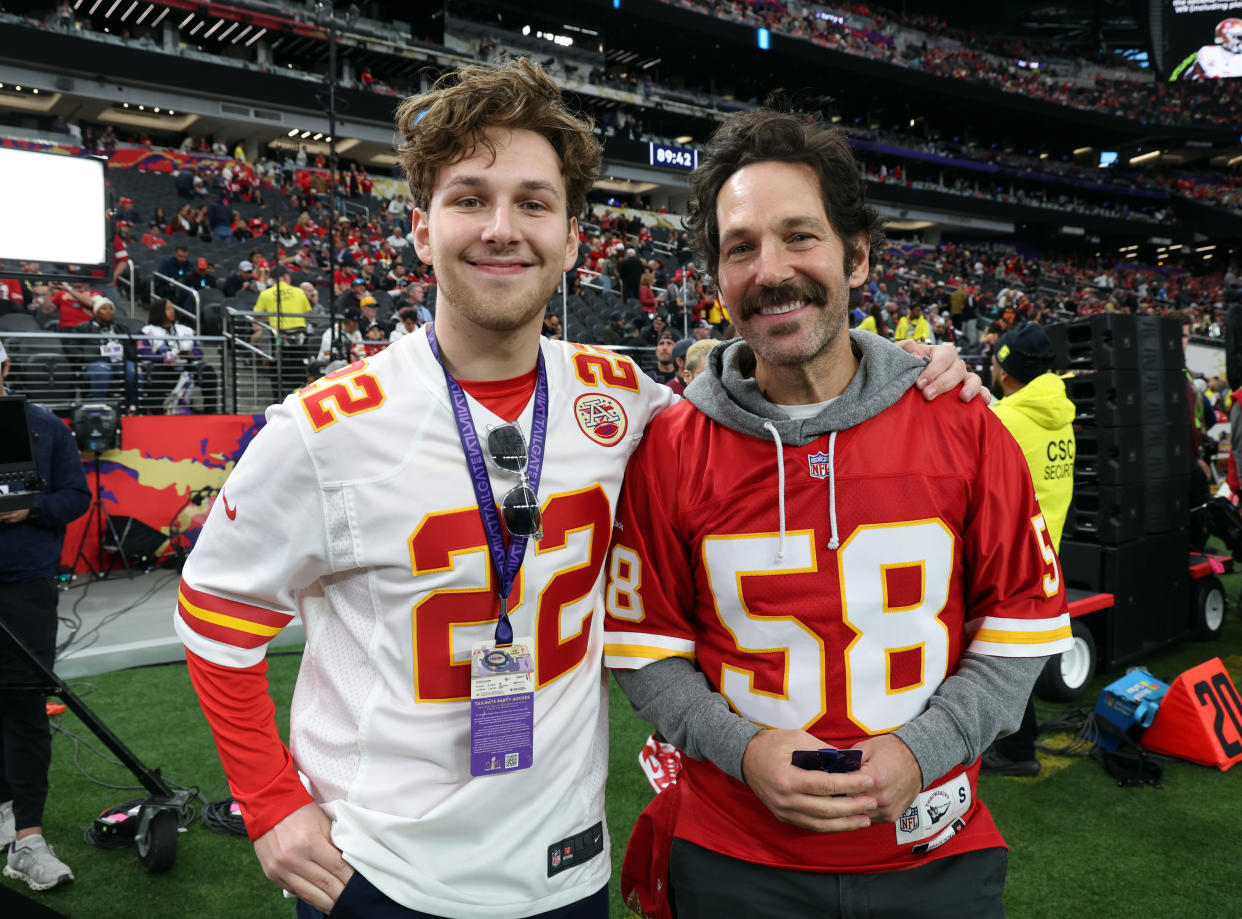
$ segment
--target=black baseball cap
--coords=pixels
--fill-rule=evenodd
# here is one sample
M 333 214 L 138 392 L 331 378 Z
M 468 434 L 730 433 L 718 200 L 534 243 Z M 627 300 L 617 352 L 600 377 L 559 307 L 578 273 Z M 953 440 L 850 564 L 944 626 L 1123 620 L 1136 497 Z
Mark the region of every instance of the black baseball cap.
M 1054 355 L 1051 342 L 1046 332 L 1038 324 L 1031 322 L 1009 331 L 998 339 L 994 353 L 997 363 L 1004 371 L 1024 384 L 1052 369 Z

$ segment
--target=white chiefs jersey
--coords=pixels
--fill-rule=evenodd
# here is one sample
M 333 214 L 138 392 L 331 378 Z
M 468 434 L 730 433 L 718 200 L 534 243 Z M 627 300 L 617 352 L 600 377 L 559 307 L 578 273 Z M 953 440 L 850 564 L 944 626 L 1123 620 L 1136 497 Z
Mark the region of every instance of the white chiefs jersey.
M 551 845 L 585 833 L 603 820 L 608 738 L 606 680 L 601 666 L 604 564 L 624 468 L 651 417 L 677 398 L 621 355 L 543 339 L 549 397 L 545 453 L 538 490 L 545 535 L 529 546 L 511 598 L 513 635 L 535 640 L 534 767 L 493 776 L 471 777 L 468 659 L 472 642 L 493 639 L 497 608 L 496 577 L 442 372 L 421 329 L 373 358 L 331 374 L 269 410 L 268 421 L 226 483 L 184 571 L 176 629 L 190 651 L 218 665 L 245 668 L 261 661 L 269 640 L 296 614 L 305 624 L 307 643 L 292 706 L 290 747 L 315 799 L 333 820 L 332 838 L 347 860 L 389 897 L 412 909 L 450 917 L 518 917 L 551 910 L 594 893 L 608 882 L 611 858 L 605 823 L 602 853 L 568 870 L 549 871 Z M 471 398 L 471 415 L 479 434 L 505 421 Z M 519 480 L 489 463 L 493 495 L 499 500 Z M 534 399 L 518 420 L 529 441 Z
M 1209 45 L 1201 47 L 1196 58 L 1196 63 L 1202 70 L 1206 78 L 1214 78 L 1242 77 L 1242 54 L 1233 53 L 1218 45 Z

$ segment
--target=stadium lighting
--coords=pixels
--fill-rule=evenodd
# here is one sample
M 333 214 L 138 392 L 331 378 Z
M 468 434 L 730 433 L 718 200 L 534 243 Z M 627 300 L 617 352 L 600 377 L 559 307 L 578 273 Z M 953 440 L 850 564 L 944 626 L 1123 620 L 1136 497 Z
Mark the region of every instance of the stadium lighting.
M 159 107 L 152 108 L 154 113 L 160 113 L 160 111 L 161 111 Z
M 147 8 L 141 13 L 135 23 L 135 25 L 140 25 L 152 11 L 155 7 L 151 4 L 148 4 Z
M 189 33 L 190 37 L 195 36 L 203 27 L 206 23 L 206 20 L 201 20 L 197 23 L 196 23 Z
M 252 36 L 245 44 L 246 48 L 253 44 L 256 40 L 267 32 L 267 28 L 262 28 Z
M 84 1 L 85 0 L 76 0 L 76 1 L 73 8 L 75 10 L 79 9 Z
M 110 18 L 115 10 L 120 5 L 121 0 L 113 0 L 113 2 L 106 13 L 104 18 Z
M 192 21 L 195 15 L 193 11 L 187 14 L 187 15 L 179 25 L 179 29 L 184 29 L 188 23 Z
M 159 25 L 162 20 L 166 17 L 170 9 L 169 7 L 164 7 L 156 18 L 152 23 L 152 29 Z
M 294 128 L 289 131 L 287 136 L 292 137 L 297 135 L 298 133 L 298 129 Z
M 1213 244 L 1205 246 L 1196 248 L 1195 252 L 1204 252 L 1214 250 L 1217 246 Z
M 253 26 L 254 25 L 248 24 L 233 38 L 232 43 L 236 43 L 252 30 Z
M 675 138 L 675 142 L 681 144 L 685 144 L 691 142 L 693 136 L 687 135 L 682 135 Z
M 32 91 L 33 94 L 37 94 L 39 93 L 39 89 L 37 88 L 33 88 Z
M 229 34 L 235 30 L 241 23 L 237 21 L 233 21 L 220 35 L 218 40 L 222 42 L 227 38 Z
M 1162 151 L 1156 150 L 1130 158 L 1129 162 L 1131 165 L 1146 161 L 1150 159 L 1157 158 L 1161 156 Z
M 121 22 L 125 22 L 134 11 L 138 4 L 138 0 L 132 0 L 131 4 L 126 10 L 126 11 L 121 17 Z
M 204 34 L 204 40 L 209 39 L 221 25 L 223 25 L 224 21 L 223 19 L 218 19 L 216 23 Z
M 322 139 L 324 135 L 320 132 L 313 135 L 313 140 L 318 141 Z
M 90 9 L 87 15 L 94 15 L 95 11 L 100 5 L 103 0 L 95 0 Z
M 529 36 L 531 32 L 531 28 L 529 25 L 525 25 L 520 32 L 524 36 Z
M 309 137 L 311 133 L 309 130 L 301 132 L 300 139 L 305 139 Z

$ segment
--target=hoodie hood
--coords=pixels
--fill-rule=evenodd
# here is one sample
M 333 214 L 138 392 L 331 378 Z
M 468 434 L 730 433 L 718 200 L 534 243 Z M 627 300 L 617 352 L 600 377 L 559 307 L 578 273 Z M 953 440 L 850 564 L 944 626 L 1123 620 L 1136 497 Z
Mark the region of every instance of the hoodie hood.
M 709 353 L 704 371 L 687 386 L 684 395 L 697 408 L 715 421 L 737 431 L 768 440 L 777 440 L 795 446 L 803 446 L 826 433 L 848 429 L 878 414 L 895 403 L 916 381 L 926 362 L 879 336 L 865 332 L 850 331 L 850 344 L 860 366 L 842 394 L 815 417 L 803 420 L 791 419 L 765 399 L 753 375 L 755 356 L 745 340 L 735 339 L 717 347 Z
M 1076 415 L 1076 409 L 1072 401 L 1067 397 L 1064 381 L 1053 373 L 1049 372 L 1036 377 L 1021 389 L 997 402 L 993 407 L 1002 415 L 1008 412 L 1014 412 L 1022 415 L 1035 426 L 1048 430 L 1056 430 L 1072 422 Z

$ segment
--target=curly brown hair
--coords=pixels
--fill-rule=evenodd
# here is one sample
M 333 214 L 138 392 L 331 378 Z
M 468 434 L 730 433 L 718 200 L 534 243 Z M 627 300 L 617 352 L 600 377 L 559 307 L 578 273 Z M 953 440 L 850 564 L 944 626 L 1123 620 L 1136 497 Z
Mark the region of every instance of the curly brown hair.
M 439 170 L 472 155 L 481 145 L 495 157 L 495 143 L 486 132 L 494 128 L 531 130 L 549 141 L 559 158 L 566 189 L 568 215 L 575 216 L 583 211 L 587 194 L 596 179 L 602 158 L 601 146 L 592 133 L 593 122 L 568 110 L 558 87 L 539 65 L 520 57 L 500 66 L 467 65 L 439 78 L 428 92 L 405 99 L 396 110 L 396 126 L 403 139 L 397 150 L 416 208 L 427 209 Z
M 716 278 L 719 259 L 719 227 L 717 217 L 717 197 L 726 180 L 739 170 L 757 162 L 772 161 L 809 165 L 818 178 L 826 215 L 835 232 L 846 242 L 846 272 L 851 271 L 856 255 L 849 243 L 858 232 L 866 232 L 872 253 L 877 253 L 884 239 L 880 215 L 866 203 L 864 181 L 843 132 L 808 116 L 760 109 L 731 115 L 713 133 L 707 154 L 691 176 L 691 212 L 684 221 L 696 259 Z

